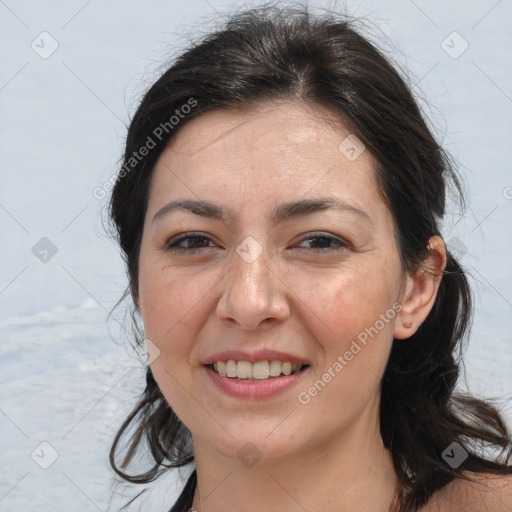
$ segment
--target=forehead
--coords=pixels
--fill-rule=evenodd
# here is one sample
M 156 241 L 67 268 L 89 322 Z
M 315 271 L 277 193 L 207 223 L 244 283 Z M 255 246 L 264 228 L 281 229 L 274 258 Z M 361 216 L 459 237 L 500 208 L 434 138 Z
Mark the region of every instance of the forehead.
M 220 195 L 232 202 L 268 199 L 273 200 L 296 200 L 305 196 L 326 195 L 334 190 L 341 199 L 348 195 L 375 208 L 380 198 L 375 181 L 376 163 L 370 152 L 365 150 L 355 159 L 349 159 L 341 144 L 349 137 L 354 137 L 349 128 L 329 111 L 319 106 L 308 106 L 290 102 L 272 102 L 249 109 L 223 109 L 205 113 L 183 125 L 159 159 L 154 172 L 150 204 L 185 195 L 211 199 Z
M 269 157 L 276 157 L 276 152 L 283 155 L 316 158 L 329 148 L 337 154 L 339 143 L 351 133 L 347 126 L 324 107 L 309 105 L 288 101 L 277 101 L 264 103 L 250 109 L 223 109 L 211 111 L 196 118 L 184 125 L 168 147 L 176 154 L 181 154 L 197 161 L 214 155 L 228 157 L 233 159 L 240 155 L 246 158 L 256 154 L 259 159 L 268 153 Z

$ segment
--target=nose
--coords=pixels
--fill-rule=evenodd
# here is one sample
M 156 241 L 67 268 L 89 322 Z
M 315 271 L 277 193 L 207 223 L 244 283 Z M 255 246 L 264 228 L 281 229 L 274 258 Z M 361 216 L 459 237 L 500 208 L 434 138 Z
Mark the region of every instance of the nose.
M 271 268 L 264 254 L 259 255 L 254 261 L 247 261 L 236 252 L 230 264 L 230 270 L 222 281 L 224 287 L 222 295 L 217 305 L 216 312 L 218 319 L 248 331 L 256 331 L 261 324 L 283 323 L 289 315 L 289 308 L 286 296 L 287 286 L 279 276 L 276 270 Z

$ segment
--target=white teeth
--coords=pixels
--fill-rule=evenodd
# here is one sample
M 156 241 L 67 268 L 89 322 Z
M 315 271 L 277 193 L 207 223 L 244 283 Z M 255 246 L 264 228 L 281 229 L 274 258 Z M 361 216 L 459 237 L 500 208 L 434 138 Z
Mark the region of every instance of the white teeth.
M 232 378 L 237 377 L 237 365 L 235 361 L 233 360 L 228 360 L 226 363 L 226 376 Z
M 253 378 L 256 379 L 260 380 L 267 379 L 269 376 L 269 365 L 268 361 L 260 361 L 262 362 L 257 362 L 252 365 L 253 367 L 252 372 L 253 374 Z
M 277 360 L 267 361 L 259 361 L 255 363 L 251 363 L 247 361 L 242 361 L 229 360 L 225 361 L 219 361 L 213 364 L 213 369 L 221 376 L 230 378 L 264 380 L 270 377 L 277 377 L 281 375 L 287 376 L 298 371 L 303 366 L 299 364 L 293 364 L 289 362 L 282 362 Z
M 219 361 L 217 364 L 217 370 L 220 376 L 221 376 L 225 377 L 227 374 L 226 367 L 226 363 L 223 361 Z M 215 370 L 215 366 L 214 364 L 214 368 Z
M 279 376 L 281 373 L 281 363 L 282 362 L 273 360 L 270 364 L 270 376 L 275 377 Z
M 242 378 L 251 379 L 253 375 L 252 363 L 245 361 L 238 361 L 237 366 L 237 376 L 238 378 Z

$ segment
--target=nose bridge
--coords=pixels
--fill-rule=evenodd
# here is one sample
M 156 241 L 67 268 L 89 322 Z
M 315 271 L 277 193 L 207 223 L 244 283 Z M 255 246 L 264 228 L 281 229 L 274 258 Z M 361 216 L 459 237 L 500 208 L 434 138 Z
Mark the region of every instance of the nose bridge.
M 226 277 L 222 296 L 217 307 L 217 312 L 220 318 L 234 320 L 243 327 L 251 330 L 264 320 L 272 318 L 282 320 L 286 317 L 288 309 L 280 281 L 275 274 L 269 269 L 267 252 L 262 245 L 252 237 L 247 237 L 236 249 L 230 262 L 230 271 Z
M 254 239 L 247 241 L 247 239 L 237 247 L 236 252 L 231 263 L 232 267 L 232 285 L 237 286 L 242 291 L 246 293 L 246 300 L 256 300 L 261 301 L 263 297 L 268 297 L 272 287 L 272 279 L 270 270 L 267 263 L 268 257 L 261 245 L 256 246 Z

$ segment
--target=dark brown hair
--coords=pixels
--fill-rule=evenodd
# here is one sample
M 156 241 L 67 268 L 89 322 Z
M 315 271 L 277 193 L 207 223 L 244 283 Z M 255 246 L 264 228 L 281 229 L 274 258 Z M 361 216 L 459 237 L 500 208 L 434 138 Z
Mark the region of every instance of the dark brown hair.
M 434 138 L 406 82 L 389 59 L 356 29 L 357 22 L 330 12 L 312 16 L 305 7 L 279 7 L 269 4 L 232 15 L 224 27 L 207 35 L 183 52 L 145 94 L 129 126 L 122 168 L 111 197 L 110 213 L 127 266 L 132 297 L 137 297 L 139 252 L 153 169 L 160 154 L 178 130 L 195 117 L 212 110 L 226 108 L 257 108 L 262 101 L 283 99 L 327 107 L 359 137 L 378 162 L 377 177 L 380 192 L 394 217 L 396 238 L 404 272 L 418 269 L 426 256 L 428 238 L 439 233 L 438 221 L 444 216 L 448 185 L 462 201 L 462 189 L 452 160 Z M 467 479 L 470 473 L 512 474 L 510 436 L 497 408 L 489 402 L 454 391 L 459 375 L 461 347 L 471 324 L 472 302 L 466 274 L 449 250 L 447 264 L 432 311 L 416 333 L 406 341 L 395 340 L 381 385 L 380 430 L 385 446 L 389 449 L 399 481 L 395 505 L 396 512 L 412 512 L 425 505 L 433 493 L 457 478 Z M 138 404 L 120 428 L 111 448 L 110 459 L 113 469 L 128 482 L 150 483 L 168 468 L 182 467 L 193 461 L 189 432 L 166 402 L 148 367 L 146 389 Z M 128 474 L 127 467 L 141 447 L 149 451 L 155 463 L 142 474 Z M 469 453 L 463 464 L 454 469 L 443 460 L 442 452 L 455 441 Z M 172 510 L 184 510 L 193 493 L 197 479 L 194 472 L 182 497 Z M 151 139 L 151 150 L 142 158 L 132 158 Z M 169 120 L 177 110 L 183 114 L 176 125 Z M 486 455 L 482 448 L 500 448 L 498 454 Z M 121 450 L 121 440 L 129 439 Z M 183 110 L 184 105 L 195 105 Z

